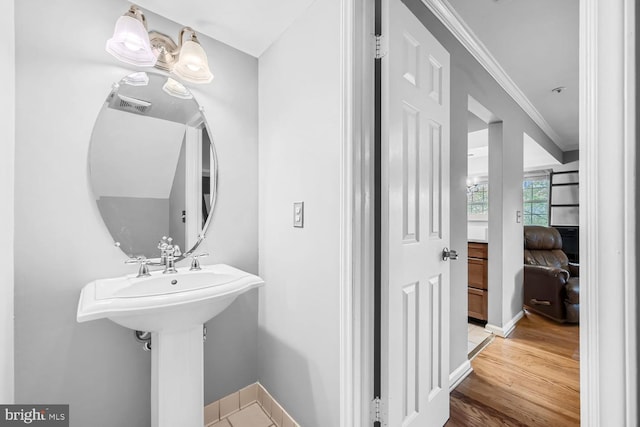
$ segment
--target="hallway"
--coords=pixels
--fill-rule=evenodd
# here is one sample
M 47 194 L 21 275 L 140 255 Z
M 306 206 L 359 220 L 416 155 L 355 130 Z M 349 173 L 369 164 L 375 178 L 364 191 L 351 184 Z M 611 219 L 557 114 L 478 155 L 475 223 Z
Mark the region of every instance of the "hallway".
M 515 330 L 505 339 L 498 337 L 471 362 L 474 371 L 451 394 L 451 416 L 446 427 L 528 426 L 578 426 L 580 421 L 579 370 L 579 329 L 577 325 L 559 324 L 525 311 L 525 316 L 518 324 Z

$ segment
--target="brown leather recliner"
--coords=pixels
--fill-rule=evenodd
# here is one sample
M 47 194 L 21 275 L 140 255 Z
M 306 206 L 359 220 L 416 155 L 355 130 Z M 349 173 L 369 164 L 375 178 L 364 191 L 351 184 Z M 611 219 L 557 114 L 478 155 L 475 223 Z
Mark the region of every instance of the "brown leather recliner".
M 559 322 L 579 323 L 579 268 L 578 264 L 569 263 L 567 256 L 562 250 L 562 240 L 560 234 L 555 228 L 539 226 L 524 226 L 524 306 L 531 311 L 541 314 Z

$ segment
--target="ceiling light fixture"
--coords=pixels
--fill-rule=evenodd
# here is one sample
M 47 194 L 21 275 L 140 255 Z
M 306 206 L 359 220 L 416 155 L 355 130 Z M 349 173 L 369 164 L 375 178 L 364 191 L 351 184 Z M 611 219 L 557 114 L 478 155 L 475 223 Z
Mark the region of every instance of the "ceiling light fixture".
M 117 20 L 112 38 L 109 39 L 106 44 L 105 50 L 121 61 L 132 65 L 141 66 L 154 66 L 156 63 L 156 56 L 152 51 L 148 34 L 147 29 L 146 19 L 141 11 L 136 6 L 131 6 L 127 12 Z
M 107 41 L 106 50 L 120 61 L 137 66 L 153 66 L 172 73 L 182 80 L 199 84 L 212 82 L 213 76 L 209 68 L 207 55 L 201 46 L 194 30 L 189 27 L 184 27 L 180 32 L 177 45 L 169 36 L 155 31 L 148 32 L 146 19 L 141 11 L 135 6 L 131 6 L 129 10 L 117 20 L 113 37 Z
M 552 88 L 552 92 L 559 94 L 565 90 L 566 90 L 566 87 L 562 86 L 558 87 L 557 87 L 553 89 Z
M 478 178 L 474 176 L 473 181 L 471 178 L 467 178 L 466 183 L 466 190 L 467 196 L 479 191 L 480 189 L 478 183 Z

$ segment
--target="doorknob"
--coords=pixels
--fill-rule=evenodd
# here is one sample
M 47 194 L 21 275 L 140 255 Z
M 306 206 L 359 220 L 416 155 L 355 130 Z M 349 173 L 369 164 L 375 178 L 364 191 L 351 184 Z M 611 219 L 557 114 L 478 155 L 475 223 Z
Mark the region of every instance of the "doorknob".
M 458 259 L 458 255 L 457 251 L 453 250 L 449 250 L 446 246 L 442 252 L 442 260 L 446 261 L 450 259 L 451 260 L 456 260 Z

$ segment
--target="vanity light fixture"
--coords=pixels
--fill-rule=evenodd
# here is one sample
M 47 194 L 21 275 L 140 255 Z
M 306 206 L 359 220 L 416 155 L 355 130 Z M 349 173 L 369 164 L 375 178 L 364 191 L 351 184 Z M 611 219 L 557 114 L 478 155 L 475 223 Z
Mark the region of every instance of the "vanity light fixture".
M 106 43 L 106 51 L 121 61 L 138 66 L 154 66 L 157 60 L 156 56 L 152 50 L 146 23 L 146 19 L 143 14 L 137 7 L 132 5 L 128 11 L 123 16 L 119 17 L 116 23 L 113 35 Z
M 187 88 L 183 85 L 177 81 L 169 77 L 161 89 L 166 93 L 177 98 L 184 99 L 191 99 L 194 97 Z
M 121 61 L 138 66 L 153 66 L 172 73 L 184 81 L 200 84 L 212 82 L 213 76 L 209 68 L 207 55 L 201 46 L 194 30 L 189 27 L 184 27 L 180 32 L 177 45 L 169 36 L 155 31 L 148 32 L 146 19 L 141 11 L 133 4 L 128 11 L 118 19 L 112 38 L 107 41 L 105 50 Z
M 174 43 L 171 38 L 163 34 L 153 31 L 149 33 L 151 44 L 158 57 L 156 67 L 171 72 L 183 80 L 198 84 L 211 82 L 213 76 L 209 68 L 207 55 L 198 40 L 195 31 L 189 27 L 184 27 L 179 34 L 179 44 Z M 186 34 L 188 39 L 184 41 Z

